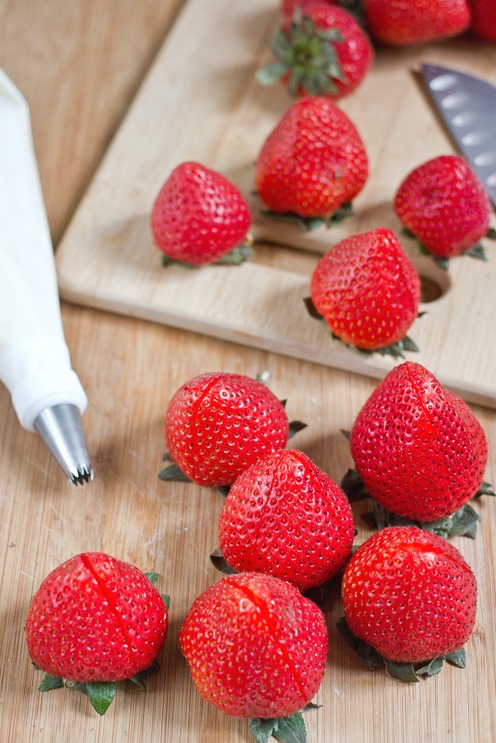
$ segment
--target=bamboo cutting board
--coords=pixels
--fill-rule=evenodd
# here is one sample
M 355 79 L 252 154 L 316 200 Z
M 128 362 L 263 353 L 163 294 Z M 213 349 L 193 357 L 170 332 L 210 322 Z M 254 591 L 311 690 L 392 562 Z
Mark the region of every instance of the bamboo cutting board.
M 251 4 L 217 0 L 213 9 L 210 0 L 189 0 L 159 53 L 77 211 L 59 247 L 56 258 L 61 296 L 65 300 L 165 324 L 378 378 L 383 376 L 397 361 L 379 355 L 365 356 L 333 340 L 324 326 L 309 317 L 302 302 L 309 292 L 309 276 L 320 255 L 341 238 L 379 225 L 401 230 L 391 206 L 394 192 L 406 173 L 426 158 L 454 151 L 422 92 L 415 73 L 422 61 L 453 66 L 496 83 L 496 47 L 466 38 L 409 49 L 377 48 L 373 69 L 358 90 L 339 103 L 361 132 L 369 155 L 371 177 L 354 203 L 354 215 L 339 226 L 307 233 L 294 225 L 284 225 L 261 214 L 261 205 L 253 191 L 255 160 L 263 141 L 292 101 L 281 87 L 262 89 L 253 73 L 271 59 L 268 43 L 279 17 L 275 0 L 252 0 Z M 488 263 L 464 256 L 452 261 L 448 273 L 423 256 L 406 239 L 402 241 L 421 274 L 435 286 L 439 298 L 421 304 L 426 314 L 415 322 L 409 333 L 421 350 L 407 356 L 427 366 L 445 384 L 469 401 L 496 407 L 496 363 L 492 342 L 494 335 L 492 319 L 496 309 L 496 251 L 487 245 Z M 223 173 L 241 188 L 252 209 L 256 257 L 239 267 L 209 266 L 196 271 L 173 265 L 164 270 L 151 237 L 148 220 L 154 198 L 172 168 L 184 160 L 196 160 Z

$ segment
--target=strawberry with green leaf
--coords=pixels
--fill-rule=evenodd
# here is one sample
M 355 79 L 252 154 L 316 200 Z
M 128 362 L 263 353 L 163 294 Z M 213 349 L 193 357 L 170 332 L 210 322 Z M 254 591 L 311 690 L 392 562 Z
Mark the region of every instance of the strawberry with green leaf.
M 101 552 L 87 552 L 72 557 L 52 571 L 44 580 L 32 600 L 26 622 L 26 637 L 29 654 L 34 664 L 47 674 L 39 687 L 41 691 L 64 687 L 76 688 L 86 694 L 95 710 L 100 714 L 104 714 L 113 700 L 118 682 L 129 679 L 144 689 L 143 676 L 158 669 L 156 660 L 166 638 L 168 627 L 168 597 L 161 595 L 154 584 L 158 576 L 154 574 L 143 574 L 137 567 Z
M 221 512 L 218 526 L 220 551 L 228 564 L 237 571 L 253 571 L 271 574 L 290 582 L 302 591 L 325 584 L 340 571 L 350 555 L 354 536 L 353 514 L 345 495 L 336 483 L 301 451 L 283 449 L 260 460 L 240 474 L 230 489 Z
M 402 355 L 404 350 L 418 350 L 406 334 L 417 317 L 420 298 L 420 280 L 416 270 L 404 251 L 401 244 L 392 231 L 384 228 L 378 228 L 343 239 L 336 244 L 320 259 L 312 273 L 310 287 L 311 299 L 307 306 L 311 313 L 324 320 L 334 335 L 349 345 L 365 351 Z
M 284 405 L 263 382 L 243 375 L 224 372 L 209 372 L 198 375 L 184 383 L 174 394 L 168 405 L 165 418 L 165 433 L 167 452 L 164 458 L 172 460 L 173 464 L 165 468 L 158 476 L 163 480 L 187 480 L 204 486 L 223 487 L 230 486 L 242 471 L 262 457 L 283 448 L 292 434 L 305 425 L 297 421 L 289 423 Z
M 471 635 L 475 625 L 477 602 L 477 583 L 473 571 L 457 549 L 440 537 L 413 526 L 385 528 L 369 538 L 355 551 L 344 572 L 341 590 L 345 616 L 337 625 L 371 671 L 386 664 L 387 673 L 400 681 L 417 682 L 420 676 L 433 676 L 441 670 L 445 661 L 460 667 L 465 666 L 465 651 L 463 647 Z
M 284 114 L 263 143 L 256 162 L 256 191 L 271 215 L 295 220 L 307 230 L 322 224 L 328 224 L 345 213 L 351 201 L 360 193 L 368 178 L 368 158 L 361 136 L 349 117 L 330 99 L 322 96 L 309 96 L 294 103 Z
M 485 254 L 480 240 L 485 237 L 496 238 L 496 231 L 489 228 L 492 211 L 490 200 L 478 178 L 464 158 L 457 155 L 443 155 L 434 158 L 420 165 L 408 174 L 397 189 L 394 199 L 394 208 L 398 217 L 407 231 L 417 238 L 422 248 L 434 256 L 445 268 L 447 259 L 463 254 L 485 259 Z
M 322 0 L 304 3 L 303 9 L 297 8 L 292 18 L 286 18 L 275 32 L 271 46 L 276 61 L 257 72 L 257 78 L 264 86 L 280 82 L 286 85 L 289 93 L 294 96 L 313 95 L 326 95 L 334 99 L 342 98 L 356 89 L 370 69 L 373 57 L 372 47 L 364 31 L 352 15 L 345 10 Z
M 196 162 L 184 162 L 173 169 L 156 197 L 151 214 L 151 228 L 155 244 L 162 253 L 164 266 L 172 262 L 198 267 L 213 263 L 240 263 L 248 257 L 251 251 L 248 233 L 251 223 L 251 215 L 246 201 L 237 187 L 221 174 Z
M 193 681 L 200 695 L 209 703 L 230 716 L 251 718 L 251 730 L 258 743 L 267 742 L 272 734 L 279 740 L 296 743 L 306 741 L 305 726 L 301 711 L 308 707 L 319 688 L 325 673 L 328 644 L 327 626 L 322 611 L 291 584 L 273 576 L 249 572 L 224 577 L 208 588 L 194 601 L 179 632 L 179 645 L 189 667 Z
M 418 363 L 406 361 L 391 370 L 377 387 L 362 407 L 352 427 L 350 438 L 351 453 L 358 473 L 368 494 L 384 509 L 388 512 L 446 536 L 455 533 L 473 536 L 478 518 L 468 503 L 475 495 L 492 492 L 489 485 L 483 481 L 488 455 L 487 441 L 481 425 L 466 403 L 443 386 L 430 371 Z

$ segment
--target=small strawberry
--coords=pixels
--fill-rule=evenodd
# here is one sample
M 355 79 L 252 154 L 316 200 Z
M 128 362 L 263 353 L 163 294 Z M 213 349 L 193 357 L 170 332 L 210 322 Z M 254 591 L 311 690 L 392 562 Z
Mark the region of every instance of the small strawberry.
M 466 161 L 461 157 L 454 154 L 436 157 L 422 164 L 409 173 L 400 185 L 394 199 L 394 207 L 397 215 L 402 223 L 420 242 L 425 249 L 439 259 L 446 259 L 459 255 L 463 252 L 481 256 L 482 247 L 478 244 L 480 239 L 486 236 L 492 236 L 489 226 L 492 211 L 490 201 L 481 183 Z
M 472 12 L 472 22 L 469 30 L 476 36 L 487 41 L 496 42 L 496 3 L 492 0 L 469 0 Z
M 290 584 L 272 576 L 249 572 L 225 577 L 209 587 L 194 601 L 179 632 L 179 644 L 188 664 L 195 686 L 202 697 L 221 711 L 231 716 L 259 718 L 255 728 L 268 730 L 267 736 L 256 740 L 268 740 L 272 730 L 284 725 L 282 718 L 298 714 L 299 725 L 305 727 L 299 712 L 306 706 L 318 690 L 325 672 L 328 643 L 326 622 L 320 609 Z
M 75 687 L 87 694 L 92 705 L 99 714 L 104 714 L 114 697 L 118 681 L 130 679 L 143 686 L 140 676 L 148 670 L 152 670 L 166 637 L 168 628 L 168 598 L 161 595 L 153 584 L 157 574 L 143 574 L 138 568 L 104 553 L 88 552 L 74 556 L 53 570 L 44 580 L 32 600 L 26 622 L 26 636 L 28 649 L 32 662 L 48 674 L 39 688 L 43 691 L 64 686 Z
M 233 484 L 225 501 L 219 518 L 219 544 L 222 555 L 229 565 L 237 571 L 252 571 L 269 573 L 292 583 L 302 591 L 321 585 L 338 573 L 350 555 L 354 536 L 353 515 L 347 499 L 341 489 L 300 450 L 281 450 L 260 460 L 242 473 Z
M 466 656 L 462 648 L 472 633 L 476 619 L 477 585 L 474 573 L 456 548 L 441 537 L 411 526 L 385 528 L 366 540 L 354 553 L 344 572 L 341 589 L 346 624 L 337 624 L 346 636 L 351 632 L 351 640 L 364 652 L 363 642 L 370 646 L 367 656 L 378 666 L 381 659 L 370 653 L 371 647 L 386 661 L 388 672 L 401 680 L 418 681 L 418 675 L 432 675 L 440 671 L 444 660 L 463 667 Z
M 422 43 L 433 40 L 440 40 L 459 35 L 469 28 L 471 20 L 471 12 L 467 0 L 364 0 L 364 9 L 366 26 L 372 37 L 388 44 L 399 46 Z
M 400 243 L 389 229 L 378 228 L 346 238 L 333 246 L 319 261 L 312 274 L 310 288 L 312 305 L 329 326 L 333 334 L 348 344 L 369 351 L 390 349 L 394 353 L 401 353 L 401 344 L 398 351 L 397 344 L 403 343 L 407 331 L 417 316 L 420 297 L 420 280 L 415 268 L 404 252 Z M 408 338 L 404 347 L 414 350 Z
M 251 217 L 247 203 L 237 188 L 221 174 L 195 162 L 184 162 L 173 170 L 162 187 L 154 203 L 151 215 L 151 227 L 155 243 L 164 255 L 164 263 L 178 262 L 200 267 L 213 262 L 239 262 L 244 259 L 244 252 L 238 248 L 246 243 Z
M 389 372 L 364 404 L 353 425 L 350 438 L 351 453 L 358 473 L 364 482 L 367 492 L 382 506 L 397 515 L 419 523 L 432 522 L 449 517 L 475 496 L 481 487 L 488 456 L 486 439 L 482 427 L 465 402 L 444 388 L 431 372 L 418 363 L 404 362 Z
M 293 17 L 284 20 L 274 34 L 271 49 L 277 61 L 259 71 L 257 75 L 259 82 L 266 85 L 283 82 L 291 95 L 327 95 L 334 99 L 342 98 L 355 90 L 370 69 L 373 56 L 372 46 L 362 28 L 351 14 L 339 7 L 320 0 L 305 3 L 303 10 L 297 9 Z
M 270 210 L 278 214 L 307 219 L 327 220 L 341 207 L 352 200 L 362 189 L 368 177 L 368 159 L 362 140 L 354 124 L 330 99 L 320 96 L 311 96 L 295 102 L 283 116 L 263 144 L 256 163 L 256 189 L 259 196 Z
M 170 400 L 165 416 L 165 431 L 168 456 L 176 465 L 163 471 L 160 475 L 161 479 L 178 479 L 177 467 L 182 472 L 183 478 L 205 486 L 229 486 L 243 470 L 262 457 L 285 446 L 290 435 L 288 419 L 282 402 L 261 382 L 242 375 L 219 372 L 212 372 L 198 375 L 181 386 Z

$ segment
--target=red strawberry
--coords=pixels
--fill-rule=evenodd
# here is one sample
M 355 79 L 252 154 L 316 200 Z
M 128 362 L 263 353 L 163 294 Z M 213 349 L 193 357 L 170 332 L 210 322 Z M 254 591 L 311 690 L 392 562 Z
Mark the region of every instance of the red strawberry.
M 471 499 L 481 486 L 488 455 L 487 445 L 483 429 L 467 405 L 458 397 L 445 389 L 432 373 L 418 363 L 404 362 L 389 372 L 362 407 L 352 427 L 350 442 L 352 458 L 369 494 L 384 507 L 396 514 L 418 522 L 432 522 L 451 515 Z
M 173 170 L 162 187 L 155 201 L 151 216 L 151 228 L 156 245 L 164 254 L 167 262 L 173 261 L 198 266 L 227 259 L 228 253 L 245 242 L 251 222 L 251 217 L 247 203 L 236 187 L 222 175 L 196 162 L 184 162 Z
M 352 92 L 364 78 L 370 68 L 373 56 L 372 47 L 362 28 L 350 13 L 343 9 L 322 0 L 315 0 L 304 4 L 303 15 L 298 9 L 294 17 L 285 20 L 275 33 L 271 47 L 277 62 L 262 69 L 257 75 L 259 82 L 267 85 L 282 81 L 291 95 L 327 95 L 336 100 Z
M 438 258 L 449 258 L 474 248 L 480 239 L 487 235 L 492 211 L 490 201 L 480 181 L 463 158 L 455 154 L 436 157 L 420 165 L 407 175 L 397 190 L 394 201 L 394 207 L 397 215 L 405 227 L 416 236 L 424 248 Z
M 352 634 L 373 648 L 386 660 L 404 664 L 416 664 L 444 657 L 457 665 L 461 658 L 457 653 L 471 635 L 475 624 L 477 596 L 476 579 L 470 567 L 455 547 L 440 537 L 415 527 L 389 527 L 378 532 L 364 542 L 355 552 L 344 572 L 342 583 L 342 596 L 346 622 Z M 431 675 L 436 671 L 434 665 L 419 672 Z M 417 680 L 414 674 L 409 680 Z
M 492 0 L 468 0 L 472 10 L 472 21 L 470 29 L 473 34 L 487 41 L 496 42 L 496 3 Z
M 471 13 L 467 0 L 364 0 L 365 18 L 368 30 L 374 38 L 392 45 L 400 46 L 421 43 L 433 40 L 439 40 L 459 35 L 468 29 L 471 21 Z
M 166 442 L 169 456 L 186 477 L 195 483 L 206 486 L 230 486 L 241 472 L 260 458 L 285 446 L 289 436 L 289 425 L 284 406 L 263 383 L 238 374 L 213 372 L 201 374 L 188 381 L 174 394 L 167 408 L 165 422 Z M 161 475 L 161 479 L 175 479 L 175 472 L 166 470 Z
M 29 654 L 33 662 L 52 677 L 40 686 L 41 691 L 64 685 L 64 681 L 81 683 L 95 708 L 101 715 L 105 712 L 115 693 L 116 682 L 134 677 L 153 665 L 165 640 L 168 628 L 168 611 L 164 599 L 153 584 L 151 578 L 132 565 L 114 558 L 104 553 L 88 552 L 74 556 L 56 568 L 45 578 L 32 601 L 26 622 L 26 636 Z
M 347 499 L 341 489 L 300 450 L 281 450 L 259 461 L 246 470 L 236 479 L 227 496 L 219 518 L 219 543 L 222 554 L 227 563 L 237 571 L 253 571 L 269 573 L 292 583 L 302 591 L 321 585 L 338 573 L 350 555 L 354 534 L 353 515 Z
M 189 666 L 196 688 L 204 699 L 228 715 L 240 717 L 279 718 L 294 714 L 303 708 L 317 692 L 325 672 L 328 641 L 326 624 L 322 613 L 315 603 L 302 596 L 293 585 L 272 576 L 253 573 L 243 573 L 225 577 L 206 589 L 194 602 L 179 632 L 179 644 Z
M 335 335 L 348 344 L 371 351 L 393 346 L 404 339 L 406 333 L 417 316 L 420 297 L 420 282 L 417 272 L 396 237 L 390 230 L 379 228 L 347 238 L 333 246 L 319 261 L 311 277 L 311 298 L 316 311 L 320 313 Z
M 354 198 L 362 189 L 368 177 L 368 159 L 363 143 L 355 126 L 345 114 L 328 97 L 312 96 L 298 101 L 287 111 L 265 141 L 260 151 L 256 165 L 256 188 L 260 197 L 272 211 L 307 218 L 328 218 L 340 207 Z

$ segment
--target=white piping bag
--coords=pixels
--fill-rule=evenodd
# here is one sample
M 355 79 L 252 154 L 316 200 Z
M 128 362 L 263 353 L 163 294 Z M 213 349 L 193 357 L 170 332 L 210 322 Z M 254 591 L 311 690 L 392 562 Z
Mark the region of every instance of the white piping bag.
M 72 368 L 62 325 L 53 248 L 33 145 L 29 108 L 25 100 L 11 80 L 0 69 L 0 380 L 10 392 L 13 406 L 22 426 L 40 435 L 72 484 L 80 484 L 94 478 L 80 417 L 87 406 L 87 398 L 79 380 Z

